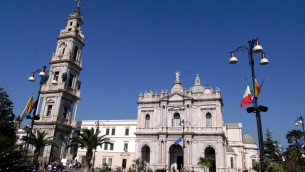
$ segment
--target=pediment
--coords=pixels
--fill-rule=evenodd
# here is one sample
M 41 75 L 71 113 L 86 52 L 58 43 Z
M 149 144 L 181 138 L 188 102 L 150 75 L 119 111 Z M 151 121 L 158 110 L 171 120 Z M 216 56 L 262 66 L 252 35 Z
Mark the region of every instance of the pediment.
M 173 93 L 175 94 L 172 94 L 168 96 L 163 97 L 159 100 L 162 101 L 183 101 L 187 99 L 188 99 L 188 100 L 193 98 L 186 95 L 184 95 L 177 93 Z
M 169 97 L 169 101 L 182 101 L 184 99 L 183 96 L 182 96 L 178 94 L 175 94 Z

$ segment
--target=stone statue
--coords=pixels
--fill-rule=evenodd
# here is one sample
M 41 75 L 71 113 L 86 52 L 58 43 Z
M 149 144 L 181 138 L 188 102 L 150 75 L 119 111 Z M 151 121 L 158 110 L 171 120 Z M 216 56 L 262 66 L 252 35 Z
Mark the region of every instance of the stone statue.
M 65 47 L 66 47 L 65 43 L 61 43 L 58 49 L 58 56 L 61 57 L 62 57 L 65 51 Z
M 176 82 L 179 83 L 180 81 L 180 72 L 178 70 L 176 73 Z

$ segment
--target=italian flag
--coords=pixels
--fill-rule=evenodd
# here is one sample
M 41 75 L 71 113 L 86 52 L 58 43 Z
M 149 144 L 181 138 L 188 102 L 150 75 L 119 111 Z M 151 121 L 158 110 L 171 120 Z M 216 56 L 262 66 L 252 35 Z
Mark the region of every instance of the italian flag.
M 239 107 L 242 107 L 252 103 L 252 98 L 253 96 L 250 90 L 249 84 L 247 84 L 247 87 L 245 91 L 242 99 L 241 106 Z

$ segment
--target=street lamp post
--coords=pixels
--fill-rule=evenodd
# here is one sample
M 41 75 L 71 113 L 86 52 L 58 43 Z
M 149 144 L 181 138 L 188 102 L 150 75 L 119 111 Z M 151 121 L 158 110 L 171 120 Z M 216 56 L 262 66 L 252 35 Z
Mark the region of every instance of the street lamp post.
M 40 77 L 40 84 L 38 92 L 37 98 L 33 106 L 33 115 L 31 116 L 27 116 L 28 119 L 31 119 L 31 125 L 29 133 L 29 137 L 27 139 L 26 150 L 26 154 L 28 153 L 29 143 L 30 143 L 30 139 L 32 136 L 34 121 L 40 119 L 40 116 L 38 115 L 36 115 L 37 108 L 38 106 L 38 102 L 40 97 L 40 93 L 42 85 L 46 83 L 49 77 L 50 76 L 45 73 L 46 71 L 46 66 L 42 66 L 44 67 L 42 69 L 38 69 L 34 72 L 32 72 L 32 75 L 27 79 L 32 82 L 36 81 L 34 76 L 37 72 Z M 53 81 L 52 79 L 52 84 L 57 84 L 57 81 L 55 76 Z
M 301 115 L 295 122 L 295 126 L 299 126 L 297 125 L 302 124 L 302 130 L 303 128 L 302 132 L 303 130 L 303 136 L 305 134 L 304 131 L 304 119 Z
M 190 122 L 186 121 L 184 121 L 184 119 L 180 122 L 180 126 L 182 126 L 182 146 L 183 156 L 183 160 L 184 162 L 184 156 L 185 142 L 185 137 L 184 139 L 185 135 L 185 131 L 184 133 L 185 128 L 185 124 L 188 123 L 190 126 Z M 184 164 L 183 162 L 182 166 L 183 169 Z
M 256 80 L 254 69 L 254 63 L 253 54 L 256 53 L 261 53 L 262 55 L 260 62 L 261 65 L 267 65 L 269 62 L 265 55 L 265 54 L 261 45 L 259 45 L 258 38 L 257 39 L 253 39 L 249 41 L 248 42 L 248 47 L 244 46 L 240 46 L 235 50 L 231 52 L 230 51 L 231 56 L 230 60 L 230 64 L 236 64 L 238 61 L 234 54 L 236 52 L 240 50 L 247 50 L 248 52 L 249 65 L 251 66 L 253 88 L 255 88 L 255 78 Z M 258 105 L 258 93 L 254 93 L 253 100 L 253 106 L 247 108 L 247 112 L 250 113 L 255 113 L 256 115 L 257 128 L 258 132 L 259 145 L 260 155 L 260 159 L 261 171 L 264 172 L 263 157 L 264 159 L 264 150 L 263 137 L 261 119 L 260 112 L 266 112 L 269 108 L 261 105 Z
M 181 125 L 183 130 L 182 131 L 182 139 L 183 147 L 182 147 L 184 151 L 185 145 L 184 138 L 184 134 L 185 124 L 184 119 L 183 119 L 180 124 L 180 127 Z

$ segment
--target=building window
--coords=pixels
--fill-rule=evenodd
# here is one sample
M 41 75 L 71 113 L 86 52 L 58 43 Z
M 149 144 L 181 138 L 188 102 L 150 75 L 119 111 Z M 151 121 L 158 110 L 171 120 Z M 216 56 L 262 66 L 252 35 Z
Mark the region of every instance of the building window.
M 124 152 L 128 152 L 128 143 L 124 143 Z
M 231 168 L 234 168 L 233 161 L 233 157 L 230 158 Z
M 109 130 L 111 129 L 107 128 L 106 131 L 106 135 L 109 135 Z
M 179 113 L 175 113 L 174 116 L 173 123 L 173 127 L 179 127 L 180 125 L 180 114 Z
M 46 116 L 51 116 L 52 110 L 52 105 L 48 105 L 47 109 L 47 113 Z
M 113 150 L 114 148 L 114 143 L 110 144 L 110 150 Z
M 109 158 L 108 161 L 108 166 L 111 167 L 112 165 L 112 158 Z
M 59 73 L 58 71 L 54 73 L 54 78 L 53 79 L 54 81 L 58 81 Z
M 69 110 L 67 107 L 64 107 L 64 109 L 63 116 L 62 116 L 65 120 L 67 118 Z
M 207 113 L 206 116 L 206 126 L 208 127 L 212 127 L 212 115 L 209 113 Z
M 73 52 L 73 58 L 75 61 L 77 56 L 78 50 L 79 49 L 76 45 Z
M 127 159 L 122 159 L 122 165 L 123 169 L 126 169 L 127 163 Z
M 103 158 L 102 162 L 104 163 L 102 164 L 106 164 L 106 158 Z
M 115 129 L 112 129 L 112 131 L 111 135 L 115 135 Z
M 69 87 L 72 87 L 73 83 L 74 75 L 72 74 L 70 74 L 68 84 Z
M 129 134 L 129 128 L 126 128 L 125 131 L 125 136 L 128 136 Z
M 104 150 L 108 150 L 108 143 L 105 143 L 104 146 Z
M 145 117 L 145 128 L 149 128 L 150 119 L 150 115 L 148 113 Z

